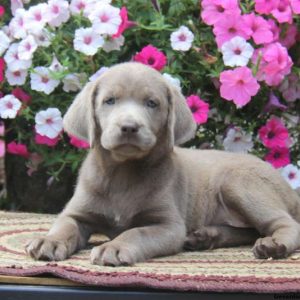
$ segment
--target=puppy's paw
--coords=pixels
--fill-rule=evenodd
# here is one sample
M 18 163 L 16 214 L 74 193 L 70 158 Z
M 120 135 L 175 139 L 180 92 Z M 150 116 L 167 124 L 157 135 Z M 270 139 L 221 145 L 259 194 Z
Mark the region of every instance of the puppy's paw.
M 62 241 L 55 240 L 49 237 L 43 237 L 41 238 L 36 238 L 28 242 L 25 248 L 26 253 L 36 260 L 56 261 L 60 261 L 66 259 L 68 255 L 68 252 L 67 245 Z
M 259 238 L 256 242 L 252 250 L 256 258 L 262 259 L 273 258 L 278 259 L 287 257 L 289 253 L 288 252 L 286 245 L 283 244 L 279 242 L 274 238 L 270 237 L 266 237 L 262 238 Z
M 189 250 L 195 250 L 212 249 L 214 248 L 217 240 L 219 236 L 219 232 L 218 231 L 215 227 L 211 226 L 207 226 L 197 230 L 188 235 L 185 241 L 184 245 L 184 249 Z
M 90 258 L 92 264 L 95 264 L 105 266 L 126 266 L 133 265 L 137 260 L 133 250 L 128 244 L 115 241 L 111 241 L 103 244 L 92 249 Z

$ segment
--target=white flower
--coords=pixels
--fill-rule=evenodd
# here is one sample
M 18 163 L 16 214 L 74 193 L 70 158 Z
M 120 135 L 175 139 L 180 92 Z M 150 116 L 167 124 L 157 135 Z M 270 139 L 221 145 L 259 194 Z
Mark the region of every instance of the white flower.
M 5 119 L 9 118 L 11 119 L 15 118 L 18 112 L 21 107 L 21 102 L 14 96 L 9 94 L 2 98 L 0 98 L 0 114 L 1 118 Z
M 26 17 L 26 12 L 24 9 L 20 8 L 21 9 L 17 9 L 17 10 L 14 17 L 11 20 L 9 24 L 9 28 L 11 33 L 13 37 L 17 39 L 21 38 L 25 38 L 27 34 L 27 30 L 25 24 L 26 24 L 26 20 L 25 15 Z
M 10 7 L 11 9 L 12 15 L 14 16 L 16 15 L 16 11 L 19 9 L 22 9 L 23 7 L 23 1 L 21 0 L 12 0 L 10 1 L 11 5 Z
M 171 45 L 172 49 L 182 51 L 188 51 L 191 47 L 192 43 L 194 39 L 194 34 L 185 26 L 180 26 L 180 28 L 172 33 L 170 38 L 171 42 Z
M 0 32 L 0 56 L 2 56 L 2 55 L 6 50 L 9 47 L 10 43 L 10 39 L 1 29 Z
M 121 46 L 125 45 L 124 44 L 125 39 L 124 36 L 120 35 L 119 37 L 113 38 L 112 39 L 109 35 L 105 40 L 105 42 L 103 46 L 103 50 L 108 53 L 114 50 L 120 50 Z
M 50 67 L 49 65 L 49 70 L 53 71 L 54 72 L 61 72 L 67 69 L 66 67 L 63 67 L 55 55 L 54 54 Z
M 180 80 L 178 78 L 174 77 L 167 73 L 163 73 L 163 77 L 171 84 L 176 87 L 180 90 L 181 90 Z
M 38 46 L 36 42 L 34 37 L 31 35 L 29 35 L 19 43 L 18 50 L 18 56 L 20 59 L 27 60 L 31 59 Z
M 52 38 L 54 37 L 54 34 L 48 31 L 47 29 L 43 28 L 44 29 L 32 32 L 32 36 L 33 35 L 38 46 L 46 47 L 50 46 Z
M 87 17 L 94 11 L 97 6 L 104 4 L 110 4 L 111 2 L 111 0 L 72 0 L 70 4 L 70 10 L 72 15 L 76 15 L 81 13 L 82 12 L 85 17 Z
M 227 151 L 233 152 L 246 153 L 252 149 L 253 148 L 253 144 L 252 137 L 250 134 L 246 134 L 245 132 L 241 130 L 241 128 L 236 127 L 228 130 L 226 137 L 223 142 L 224 149 Z
M 74 49 L 87 55 L 94 55 L 97 51 L 99 47 L 103 46 L 104 42 L 104 41 L 103 37 L 98 34 L 94 32 L 92 28 L 80 28 L 75 31 L 75 37 L 73 42 L 74 46 Z
M 18 85 L 22 85 L 26 82 L 26 78 L 28 73 L 27 70 L 20 70 L 13 72 L 11 70 L 7 69 L 5 73 L 5 76 L 8 82 L 11 86 Z
M 52 93 L 57 86 L 59 85 L 60 81 L 55 79 L 51 78 L 49 69 L 45 67 L 36 67 L 32 73 L 30 74 L 31 80 L 31 89 L 34 90 L 43 92 L 48 95 Z
M 89 15 L 89 19 L 91 20 L 93 29 L 98 33 L 101 34 L 113 35 L 113 34 L 117 33 L 120 23 L 121 25 L 120 9 L 112 6 L 108 4 L 104 4 L 96 6 L 95 10 Z
M 49 0 L 48 3 L 48 12 L 47 10 L 48 17 L 47 15 L 49 25 L 54 27 L 58 27 L 63 23 L 67 22 L 70 17 L 69 7 L 69 3 L 67 1 L 61 0 Z
M 221 46 L 221 51 L 223 55 L 223 60 L 225 65 L 228 66 L 234 67 L 235 66 L 245 66 L 248 64 L 249 60 L 252 56 L 254 51 L 253 47 L 248 43 L 246 41 L 244 38 L 237 36 L 226 42 Z
M 281 174 L 283 177 L 289 184 L 292 188 L 292 189 L 296 189 L 300 187 L 300 169 L 299 169 L 295 166 L 291 164 L 289 164 L 281 169 Z
M 32 61 L 31 59 L 27 60 L 23 60 L 19 58 L 18 53 L 19 43 L 12 43 L 9 48 L 5 54 L 4 59 L 7 65 L 7 68 L 13 72 L 15 71 L 28 69 L 29 68 L 31 67 Z
M 43 29 L 46 24 L 49 20 L 48 9 L 48 5 L 45 3 L 41 3 L 37 5 L 35 5 L 30 7 L 25 16 L 25 25 L 26 29 L 30 29 L 35 31 Z
M 83 86 L 85 81 L 86 81 L 86 75 L 85 73 L 81 73 L 79 74 L 68 74 L 63 80 L 63 90 L 66 92 L 70 92 L 70 91 L 74 92 L 79 90 L 82 89 Z
M 45 136 L 52 139 L 57 137 L 63 129 L 61 112 L 56 108 L 49 108 L 46 110 L 44 110 L 37 113 L 35 117 L 35 124 L 36 122 L 35 128 L 37 133 L 43 136 Z
M 106 71 L 110 68 L 106 67 L 101 67 L 98 71 L 91 76 L 90 75 L 89 80 L 90 82 L 94 81 Z

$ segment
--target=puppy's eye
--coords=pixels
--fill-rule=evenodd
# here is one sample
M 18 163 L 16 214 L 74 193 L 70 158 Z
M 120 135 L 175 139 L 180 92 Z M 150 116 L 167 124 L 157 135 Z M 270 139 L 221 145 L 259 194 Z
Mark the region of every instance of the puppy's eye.
M 146 106 L 150 108 L 156 108 L 158 105 L 154 100 L 150 99 L 149 98 L 146 102 Z
M 110 105 L 114 105 L 116 101 L 117 100 L 113 97 L 111 97 L 107 99 L 104 101 L 105 104 Z

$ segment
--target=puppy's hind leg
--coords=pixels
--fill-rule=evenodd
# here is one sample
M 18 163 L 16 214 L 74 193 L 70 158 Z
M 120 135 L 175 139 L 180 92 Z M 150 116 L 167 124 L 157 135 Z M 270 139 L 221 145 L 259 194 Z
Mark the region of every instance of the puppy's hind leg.
M 300 224 L 295 221 L 291 215 L 290 215 L 278 188 L 267 179 L 261 180 L 258 174 L 254 181 L 252 177 L 248 179 L 246 174 L 240 175 L 232 178 L 229 184 L 223 186 L 223 191 L 224 197 L 226 202 L 240 212 L 245 218 L 263 237 L 257 240 L 253 248 L 254 255 L 258 258 L 283 258 L 288 256 L 300 247 Z
M 193 251 L 196 250 L 215 249 L 213 248 L 229 247 L 253 244 L 258 237 L 259 237 L 259 233 L 255 229 L 251 228 L 238 228 L 230 226 L 216 226 L 206 226 L 190 233 L 185 240 L 184 249 Z

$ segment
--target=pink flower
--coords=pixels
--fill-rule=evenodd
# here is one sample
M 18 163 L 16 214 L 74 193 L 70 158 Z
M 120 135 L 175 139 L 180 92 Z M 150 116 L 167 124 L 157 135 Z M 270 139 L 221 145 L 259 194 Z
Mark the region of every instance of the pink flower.
M 288 54 L 287 49 L 280 44 L 281 43 L 275 42 L 277 43 L 272 43 L 267 45 L 263 48 L 256 50 L 252 58 L 253 62 L 256 63 L 258 55 L 259 50 L 262 56 L 257 75 L 258 80 L 262 81 L 263 79 L 269 86 L 276 86 L 281 83 L 285 76 L 291 72 L 291 68 L 293 64 L 292 60 Z
M 0 58 L 0 84 L 4 79 L 4 74 L 5 66 L 5 62 L 3 58 Z
M 290 0 L 290 2 L 292 9 L 295 14 L 300 14 L 300 0 Z
M 56 146 L 56 145 L 59 141 L 60 137 L 58 136 L 55 138 L 48 138 L 47 136 L 43 136 L 37 133 L 36 132 L 35 139 L 35 143 L 37 144 L 41 144 L 46 145 L 50 147 L 52 147 Z
M 70 135 L 70 144 L 71 144 L 77 148 L 82 149 L 86 149 L 90 148 L 90 147 L 89 143 L 76 137 L 72 135 Z
M 281 33 L 279 40 L 282 46 L 286 47 L 288 49 L 293 46 L 296 42 L 297 30 L 297 26 L 294 24 L 289 24 L 286 30 L 282 30 Z
M 224 12 L 238 14 L 240 14 L 240 11 L 237 0 L 229 0 L 225 1 L 219 0 L 204 0 L 201 2 L 202 10 L 201 17 L 204 23 L 208 25 L 214 25 L 219 19 L 223 17 Z
M 32 97 L 23 90 L 22 89 L 18 87 L 13 90 L 12 89 L 12 94 L 21 101 L 27 105 L 29 105 L 31 102 Z
M 128 20 L 128 14 L 127 9 L 126 7 L 122 7 L 120 11 L 120 16 L 122 20 L 120 25 L 119 26 L 117 33 L 112 36 L 114 38 L 116 38 L 122 35 L 123 32 L 127 29 L 136 25 L 136 23 L 132 21 Z
M 193 114 L 194 119 L 197 124 L 203 124 L 207 122 L 209 110 L 209 104 L 202 100 L 196 95 L 189 95 L 191 96 L 187 97 L 187 103 L 191 110 Z
M 159 51 L 158 49 L 151 45 L 149 45 L 144 47 L 141 51 L 134 56 L 134 61 L 136 61 L 147 65 L 150 66 L 159 71 L 159 70 L 163 69 L 166 64 L 167 59 L 163 52 Z
M 239 67 L 235 69 L 223 71 L 220 75 L 220 83 L 221 81 L 220 93 L 223 98 L 230 101 L 232 100 L 238 108 L 242 107 L 250 101 L 252 96 L 256 95 L 260 87 L 256 80 L 253 76 L 251 70 L 247 67 Z
M 243 15 L 243 18 L 248 27 L 252 30 L 251 36 L 256 44 L 262 44 L 269 43 L 273 41 L 273 33 L 272 33 L 270 24 L 263 17 L 259 16 L 257 16 L 253 13 L 249 14 L 247 14 Z
M 1 4 L 0 7 L 0 19 L 5 13 L 5 9 Z
M 279 2 L 275 8 L 270 12 L 279 23 L 288 23 L 292 24 L 293 19 L 291 6 L 290 5 L 290 1 L 288 0 L 279 0 Z
M 290 157 L 289 148 L 277 147 L 272 149 L 271 149 L 268 154 L 264 157 L 265 161 L 266 161 L 272 164 L 274 168 L 280 168 L 285 166 L 289 164 L 290 162 Z
M 232 14 L 224 13 L 222 17 L 214 24 L 214 28 L 213 31 L 216 37 L 216 41 L 219 48 L 223 45 L 223 43 L 230 40 L 234 37 L 239 36 L 245 39 L 246 41 L 251 35 L 252 31 L 250 27 L 246 24 L 242 16 L 238 14 Z
M 26 145 L 24 144 L 13 142 L 12 142 L 7 145 L 7 152 L 13 154 L 24 157 L 24 158 L 28 158 L 30 154 L 29 153 Z
M 0 156 L 1 158 L 4 157 L 5 153 L 5 143 L 1 138 L 0 141 Z
M 279 0 L 255 0 L 255 11 L 261 14 L 267 14 L 271 13 L 272 10 L 278 6 Z
M 266 123 L 266 125 L 261 127 L 258 132 L 260 140 L 261 140 L 265 147 L 270 148 L 281 147 L 285 148 L 289 146 L 290 142 L 289 133 L 287 129 L 281 121 L 280 119 L 273 117 Z

